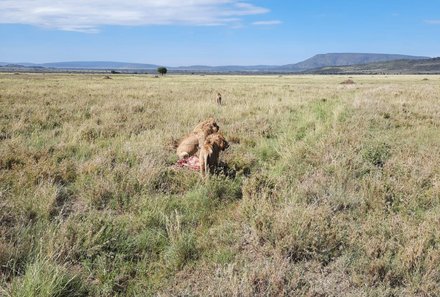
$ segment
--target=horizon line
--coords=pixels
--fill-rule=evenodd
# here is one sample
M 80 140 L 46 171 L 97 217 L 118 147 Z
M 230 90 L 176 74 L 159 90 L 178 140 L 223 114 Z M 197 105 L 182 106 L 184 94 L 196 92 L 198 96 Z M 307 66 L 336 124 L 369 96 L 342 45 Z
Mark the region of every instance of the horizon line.
M 437 56 L 428 56 L 420 55 L 404 54 L 382 53 L 377 52 L 373 53 L 363 52 L 331 52 L 318 54 L 313 55 L 308 58 L 296 62 L 292 62 L 284 64 L 268 64 L 264 63 L 256 64 L 245 65 L 235 64 L 219 64 L 215 65 L 203 64 L 175 65 L 173 66 L 169 65 L 144 62 L 117 61 L 115 60 L 70 60 L 62 61 L 40 62 L 10 62 L 0 61 L 0 63 L 21 65 L 22 64 L 35 64 L 35 66 L 46 64 L 69 63 L 110 63 L 133 64 L 139 64 L 169 67 L 173 68 L 182 67 L 230 67 L 235 66 L 244 67 L 267 66 L 282 66 L 296 64 L 307 60 L 320 55 L 341 54 L 355 54 L 378 55 L 390 55 L 403 56 L 420 57 L 431 59 Z

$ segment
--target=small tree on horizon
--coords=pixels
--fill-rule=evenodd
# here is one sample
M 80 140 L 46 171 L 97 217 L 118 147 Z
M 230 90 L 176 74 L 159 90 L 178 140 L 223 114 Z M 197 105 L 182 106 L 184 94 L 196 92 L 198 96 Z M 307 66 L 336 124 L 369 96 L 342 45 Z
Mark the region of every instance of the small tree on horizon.
M 158 67 L 157 70 L 157 72 L 163 76 L 163 75 L 167 73 L 167 68 L 165 67 Z

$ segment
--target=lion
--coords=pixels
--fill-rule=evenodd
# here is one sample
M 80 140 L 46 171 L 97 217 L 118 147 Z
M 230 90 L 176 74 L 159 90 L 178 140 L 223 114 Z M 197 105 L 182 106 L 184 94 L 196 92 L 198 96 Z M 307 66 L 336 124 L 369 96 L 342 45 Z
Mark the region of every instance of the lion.
M 193 133 L 194 133 L 198 136 L 199 144 L 199 149 L 204 144 L 206 137 L 210 135 L 219 131 L 219 127 L 215 119 L 211 117 L 211 118 L 208 119 L 200 123 L 194 128 Z
M 184 159 L 194 155 L 198 151 L 199 141 L 198 136 L 194 133 L 190 133 L 192 134 L 187 135 L 180 143 L 177 148 L 177 155 L 180 159 Z
M 218 133 L 214 133 L 207 137 L 203 146 L 200 150 L 199 157 L 200 167 L 200 171 L 203 176 L 209 174 L 210 170 L 218 166 L 220 152 L 225 150 L 230 146 L 226 140 L 223 135 Z
M 180 143 L 177 148 L 177 154 L 180 159 L 186 158 L 196 154 L 199 149 L 204 143 L 206 138 L 210 135 L 219 131 L 219 127 L 216 122 L 214 118 L 210 118 L 198 124 L 190 134 L 183 138 L 183 139 Z

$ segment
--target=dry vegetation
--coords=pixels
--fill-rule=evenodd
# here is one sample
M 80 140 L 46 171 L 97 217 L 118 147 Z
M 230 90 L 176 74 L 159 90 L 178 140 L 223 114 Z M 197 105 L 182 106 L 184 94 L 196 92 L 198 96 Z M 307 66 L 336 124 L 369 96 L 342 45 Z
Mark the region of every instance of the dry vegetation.
M 306 296 L 440 296 L 440 78 L 434 75 L 426 82 L 415 76 L 383 77 L 358 76 L 355 85 L 341 85 L 342 76 L 249 77 L 229 76 L 172 76 L 156 79 L 145 76 L 113 76 L 111 80 L 104 80 L 101 75 L 23 75 L 0 74 L 0 295 L 11 296 Z M 172 169 L 176 159 L 173 142 L 191 130 L 197 122 L 212 115 L 216 117 L 231 146 L 222 157 L 226 164 L 224 172 L 205 182 L 193 171 Z M 215 105 L 216 92 L 223 94 L 224 106 Z

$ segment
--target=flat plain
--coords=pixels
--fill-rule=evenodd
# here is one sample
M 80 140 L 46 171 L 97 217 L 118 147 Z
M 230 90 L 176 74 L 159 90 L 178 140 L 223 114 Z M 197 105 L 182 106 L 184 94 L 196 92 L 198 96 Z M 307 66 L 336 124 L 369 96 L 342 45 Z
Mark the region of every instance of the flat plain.
M 144 75 L 114 75 L 105 80 L 103 75 L 69 74 L 0 74 L 0 295 L 9 296 L 424 296 L 440 296 L 440 76 L 352 76 L 353 84 L 341 84 L 348 76 L 166 76 L 158 78 Z M 222 171 L 203 181 L 198 172 L 176 168 L 174 144 L 200 121 L 214 116 L 231 147 L 222 155 Z M 215 105 L 216 92 L 222 93 L 224 106 Z

